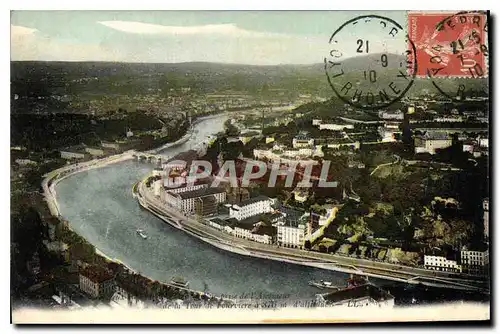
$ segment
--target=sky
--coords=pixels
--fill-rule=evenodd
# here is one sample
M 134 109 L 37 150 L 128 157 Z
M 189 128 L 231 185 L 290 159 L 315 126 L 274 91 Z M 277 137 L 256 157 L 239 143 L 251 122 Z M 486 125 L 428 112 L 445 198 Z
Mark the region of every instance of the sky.
M 357 16 L 375 13 L 348 11 L 126 11 L 11 11 L 11 60 L 70 61 L 94 61 L 170 63 L 198 61 L 260 65 L 321 63 L 330 50 L 329 39 L 333 32 L 345 22 Z M 355 29 L 343 31 L 342 38 L 346 48 L 354 52 L 344 56 L 354 56 L 356 42 L 358 38 L 378 40 L 380 36 L 374 35 L 375 28 L 368 25 L 359 26 Z M 392 19 L 406 27 L 406 13 L 399 11 L 374 12 Z

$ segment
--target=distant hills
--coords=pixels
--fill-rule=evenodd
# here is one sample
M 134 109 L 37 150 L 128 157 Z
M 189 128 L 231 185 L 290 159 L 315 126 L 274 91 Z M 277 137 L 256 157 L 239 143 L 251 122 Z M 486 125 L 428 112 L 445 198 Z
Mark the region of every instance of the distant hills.
M 327 82 L 323 63 L 296 65 L 274 65 L 264 66 L 202 62 L 168 63 L 155 64 L 151 63 L 74 62 L 12 61 L 11 66 L 11 82 L 13 95 L 17 91 L 28 94 L 49 95 L 55 93 L 71 94 L 90 93 L 102 94 L 108 92 L 121 94 L 130 92 L 139 93 L 143 90 L 160 88 L 165 89 L 188 86 L 201 92 L 214 92 L 226 90 L 248 91 L 250 93 L 258 93 L 264 90 L 281 90 L 291 94 L 317 94 L 325 97 L 334 96 Z M 341 61 L 345 72 L 356 72 L 371 66 L 378 66 L 382 54 L 371 54 L 371 55 L 349 58 Z M 443 89 L 455 90 L 461 82 L 475 90 L 488 91 L 488 79 L 454 79 L 442 81 Z M 437 91 L 429 79 L 417 79 L 408 94 L 419 93 L 423 88 L 433 92 Z M 395 54 L 387 54 L 388 68 L 395 71 L 406 61 L 404 56 Z M 88 79 L 98 78 L 97 82 Z
M 378 69 L 382 69 L 382 55 L 385 55 L 384 60 L 388 61 L 387 62 L 387 67 L 383 70 L 392 69 L 397 69 L 401 68 L 400 65 L 405 66 L 406 58 L 405 56 L 396 54 L 388 53 L 378 53 L 348 58 L 342 61 L 341 61 L 343 69 L 349 71 L 356 71 L 362 69 L 364 70 L 374 68 Z
M 11 69 L 14 76 L 24 75 L 28 72 L 33 73 L 33 70 L 43 73 L 52 74 L 65 72 L 67 75 L 76 76 L 108 76 L 117 75 L 125 73 L 139 75 L 177 73 L 183 73 L 204 74 L 208 73 L 257 75 L 261 74 L 280 75 L 304 73 L 310 73 L 319 74 L 323 68 L 323 64 L 289 65 L 254 65 L 200 62 L 168 63 L 126 63 L 104 62 L 53 62 L 31 61 L 13 61 L 11 64 Z

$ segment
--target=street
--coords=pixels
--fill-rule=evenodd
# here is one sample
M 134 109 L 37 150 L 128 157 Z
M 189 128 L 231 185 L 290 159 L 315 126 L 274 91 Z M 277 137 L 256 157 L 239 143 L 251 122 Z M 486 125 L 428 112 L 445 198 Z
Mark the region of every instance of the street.
M 418 283 L 439 285 L 464 289 L 481 290 L 486 286 L 485 282 L 470 279 L 467 275 L 463 275 L 459 278 L 451 277 L 452 273 L 434 271 L 425 269 L 369 260 L 292 248 L 287 248 L 270 245 L 236 237 L 187 217 L 160 200 L 147 188 L 143 182 L 138 183 L 138 193 L 148 206 L 152 207 L 158 212 L 162 212 L 164 217 L 171 217 L 183 229 L 200 238 L 207 238 L 248 251 L 249 255 L 260 257 L 264 257 L 281 260 L 280 257 L 321 268 L 335 268 L 340 271 L 355 272 L 382 278 L 412 283 Z

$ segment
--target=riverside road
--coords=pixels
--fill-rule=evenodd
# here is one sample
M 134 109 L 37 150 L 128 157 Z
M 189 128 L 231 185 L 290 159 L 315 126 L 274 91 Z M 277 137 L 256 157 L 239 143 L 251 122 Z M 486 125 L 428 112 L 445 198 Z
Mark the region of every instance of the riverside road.
M 142 205 L 164 220 L 188 233 L 217 247 L 245 255 L 295 263 L 325 269 L 359 274 L 407 283 L 420 283 L 431 286 L 482 291 L 486 290 L 487 283 L 471 276 L 463 275 L 459 277 L 455 274 L 433 271 L 422 268 L 403 266 L 395 264 L 322 253 L 298 249 L 279 247 L 275 245 L 262 244 L 249 240 L 235 237 L 191 218 L 185 216 L 157 198 L 143 182 L 139 182 L 137 189 L 139 201 Z

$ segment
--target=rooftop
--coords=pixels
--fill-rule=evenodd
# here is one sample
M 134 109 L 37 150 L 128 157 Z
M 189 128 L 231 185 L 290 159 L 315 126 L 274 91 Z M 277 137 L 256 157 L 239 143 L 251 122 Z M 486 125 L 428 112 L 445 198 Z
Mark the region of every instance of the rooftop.
M 477 245 L 474 247 L 473 247 L 470 245 L 465 245 L 462 247 L 462 251 L 482 252 L 490 251 L 488 245 L 484 244 L 480 244 L 482 245 Z
M 305 211 L 301 209 L 289 207 L 287 206 L 281 205 L 277 210 L 286 215 L 286 220 L 296 220 L 300 219 L 301 216 L 304 215 Z
M 304 134 L 299 134 L 295 136 L 294 139 L 299 140 L 307 140 L 307 141 L 311 139 L 309 136 L 310 135 Z
M 105 269 L 101 267 L 95 266 L 90 266 L 80 271 L 80 275 L 82 275 L 88 278 L 92 281 L 97 283 L 101 283 L 108 280 L 113 279 L 114 276 L 108 271 Z
M 287 219 L 284 224 L 283 224 L 279 226 L 292 227 L 297 228 L 301 225 L 305 226 L 306 224 L 307 223 L 300 220 L 291 219 Z
M 265 220 L 272 221 L 273 219 L 277 219 L 282 214 L 278 213 L 263 213 L 265 214 L 260 214 L 253 216 L 247 218 L 237 222 L 237 223 L 240 227 L 245 228 L 242 226 L 252 226 L 257 223 Z
M 85 148 L 85 146 L 81 145 L 76 145 L 68 147 L 67 147 L 60 150 L 61 152 L 65 152 L 82 153 L 86 153 Z
M 210 219 L 210 221 L 219 225 L 224 226 L 229 224 L 230 223 L 226 220 L 225 220 L 218 218 L 212 218 L 214 219 Z
M 444 132 L 437 132 L 433 131 L 431 132 L 426 132 L 423 136 L 419 136 L 422 138 L 420 139 L 429 140 L 447 140 L 451 139 L 450 135 L 448 133 Z
M 215 204 L 217 201 L 215 197 L 216 196 L 211 195 L 210 196 L 206 196 L 197 198 L 196 199 L 197 202 L 201 202 L 204 205 L 211 204 Z
M 458 253 L 452 250 L 451 250 L 431 249 L 424 254 L 424 256 L 438 256 L 446 258 L 448 260 L 455 261 L 459 259 Z
M 254 233 L 260 235 L 267 235 L 272 236 L 277 234 L 277 230 L 276 227 L 270 226 L 264 226 L 262 225 L 258 227 Z
M 88 145 L 84 147 L 87 149 L 91 149 L 95 150 L 106 151 L 107 149 L 103 147 L 99 146 L 92 146 Z
M 369 297 L 378 302 L 394 299 L 394 298 L 391 294 L 376 286 L 370 283 L 360 285 L 329 293 L 322 295 L 323 299 L 330 304 L 334 304 L 344 302 L 350 300 L 361 299 L 359 298 Z
M 175 194 L 183 199 L 195 198 L 213 195 L 216 194 L 225 192 L 224 189 L 220 188 L 202 188 L 196 190 L 178 193 L 179 194 Z
M 262 195 L 258 195 L 260 196 L 253 197 L 241 202 L 235 206 L 237 206 L 242 207 L 248 205 L 262 201 L 269 201 L 270 199 L 269 197 Z

